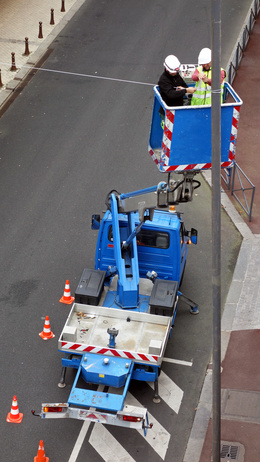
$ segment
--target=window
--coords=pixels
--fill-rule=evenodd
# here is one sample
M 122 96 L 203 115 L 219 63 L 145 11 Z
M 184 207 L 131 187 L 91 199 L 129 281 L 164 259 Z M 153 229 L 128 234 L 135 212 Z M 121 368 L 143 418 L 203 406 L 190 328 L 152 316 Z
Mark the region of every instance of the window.
M 137 235 L 136 237 L 137 241 L 137 245 L 141 246 L 154 247 L 162 249 L 166 249 L 169 248 L 169 234 L 165 232 L 161 232 L 147 229 L 141 229 Z M 108 238 L 110 242 L 113 242 L 113 233 L 112 226 L 109 226 Z
M 109 227 L 108 236 L 108 240 L 111 242 L 113 242 L 113 233 L 112 226 Z
M 169 248 L 169 234 L 164 232 L 159 232 L 151 230 L 141 229 L 137 236 L 137 245 L 143 246 L 154 247 L 158 248 L 165 249 Z
M 183 223 L 181 223 L 180 232 L 180 236 L 181 244 L 182 246 L 185 241 L 185 233 L 186 235 L 185 230 L 185 228 Z

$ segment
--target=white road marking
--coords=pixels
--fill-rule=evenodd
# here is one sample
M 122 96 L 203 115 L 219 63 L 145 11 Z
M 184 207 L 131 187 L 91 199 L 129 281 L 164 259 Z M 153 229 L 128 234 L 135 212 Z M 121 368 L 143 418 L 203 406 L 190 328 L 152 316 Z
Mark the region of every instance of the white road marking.
M 106 462 L 112 462 L 110 461 L 119 462 L 135 462 L 133 458 L 130 455 L 123 447 L 102 424 L 95 424 L 90 437 L 89 442 L 96 451 L 103 459 Z
M 68 461 L 69 462 L 76 462 L 77 458 L 83 444 L 88 430 L 90 425 L 93 422 L 88 421 L 84 421 L 84 422 L 81 428 L 79 435 L 77 439 L 70 457 Z M 97 390 L 101 392 L 104 388 L 104 386 L 100 384 Z M 96 408 L 89 408 L 93 410 Z
M 153 423 L 153 427 L 147 431 L 146 437 L 145 438 L 143 430 L 137 430 L 140 434 L 151 446 L 158 455 L 164 460 L 165 458 L 171 436 L 165 428 L 148 412 L 149 419 L 149 423 Z M 126 399 L 127 403 L 134 406 L 143 407 L 134 396 L 130 393 L 128 393 Z
M 73 449 L 73 450 L 69 459 L 68 462 L 76 462 L 78 455 L 80 451 L 90 424 L 92 422 L 88 421 L 84 421 L 83 426 L 82 424 L 81 430 L 78 437 Z
M 174 359 L 170 358 L 163 358 L 163 361 L 166 362 L 173 363 L 177 364 L 191 367 L 193 364 L 192 360 L 191 362 L 179 360 Z
M 162 370 L 159 379 L 159 394 L 160 398 L 164 400 L 169 407 L 174 410 L 175 413 L 178 414 L 182 401 L 184 393 L 182 389 L 175 384 Z M 154 389 L 154 383 L 152 382 L 147 382 L 152 389 Z

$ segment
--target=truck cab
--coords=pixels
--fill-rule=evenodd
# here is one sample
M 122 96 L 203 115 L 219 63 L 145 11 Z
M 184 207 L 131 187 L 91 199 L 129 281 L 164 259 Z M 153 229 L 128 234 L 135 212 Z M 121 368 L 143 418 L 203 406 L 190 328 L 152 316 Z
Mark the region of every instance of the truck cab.
M 153 216 L 153 220 L 146 220 L 142 226 L 136 237 L 138 256 L 139 276 L 144 279 L 149 272 L 156 272 L 159 279 L 171 280 L 180 282 L 184 272 L 187 253 L 187 248 L 191 240 L 196 241 L 197 232 L 193 228 L 190 232 L 186 231 L 184 224 L 179 213 L 160 210 L 155 210 Z M 95 270 L 107 271 L 110 267 L 116 266 L 116 262 L 114 254 L 114 249 L 112 219 L 111 212 L 108 210 L 101 221 L 96 249 L 95 264 Z M 126 214 L 121 213 L 119 216 L 119 222 L 120 238 L 121 242 L 125 242 L 127 238 L 127 226 L 128 222 Z M 139 224 L 139 216 L 137 212 L 134 215 L 136 228 Z

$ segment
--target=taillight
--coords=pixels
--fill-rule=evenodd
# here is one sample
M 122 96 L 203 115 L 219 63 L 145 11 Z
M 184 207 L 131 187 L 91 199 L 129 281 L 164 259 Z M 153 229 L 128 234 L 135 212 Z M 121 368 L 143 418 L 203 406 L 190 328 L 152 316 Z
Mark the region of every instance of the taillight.
M 45 406 L 44 408 L 43 406 L 43 412 L 62 412 L 63 408 L 61 407 L 55 406 L 49 407 Z
M 123 419 L 124 421 L 135 422 L 140 422 L 143 420 L 141 419 L 143 418 L 134 416 L 128 415 L 130 416 L 126 415 L 123 415 Z

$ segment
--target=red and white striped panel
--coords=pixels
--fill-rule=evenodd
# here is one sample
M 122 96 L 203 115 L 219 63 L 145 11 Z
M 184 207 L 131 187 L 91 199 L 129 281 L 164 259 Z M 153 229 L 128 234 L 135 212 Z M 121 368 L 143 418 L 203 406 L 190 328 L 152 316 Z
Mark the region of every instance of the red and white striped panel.
M 81 353 L 86 352 L 90 353 L 110 356 L 115 357 L 119 357 L 136 361 L 148 362 L 156 364 L 159 358 L 155 355 L 145 354 L 126 351 L 116 349 L 104 348 L 81 344 L 82 343 L 76 343 L 61 341 L 61 349 L 68 350 L 72 350 Z
M 159 162 L 156 156 L 154 151 L 149 144 L 148 149 L 148 151 L 151 156 L 153 160 L 159 169 Z
M 186 164 L 182 165 L 172 166 L 169 167 L 164 170 L 166 172 L 174 171 L 176 172 L 180 171 L 179 172 L 191 170 L 195 170 L 210 169 L 211 167 L 211 163 L 199 163 L 195 164 Z
M 166 110 L 165 123 L 163 138 L 162 143 L 162 151 L 164 155 L 163 158 L 163 162 L 165 166 L 168 166 L 169 164 L 170 148 L 171 150 L 172 135 L 174 123 L 175 111 L 172 111 Z
M 232 162 L 233 161 L 235 157 L 236 141 L 237 137 L 238 123 L 240 114 L 239 114 L 241 106 L 235 106 L 233 109 L 233 115 L 231 133 L 230 143 L 229 154 L 229 158 Z
M 92 421 L 95 422 L 102 423 L 106 423 L 107 421 L 107 415 L 105 414 L 97 413 L 85 410 L 79 410 L 79 418 Z

